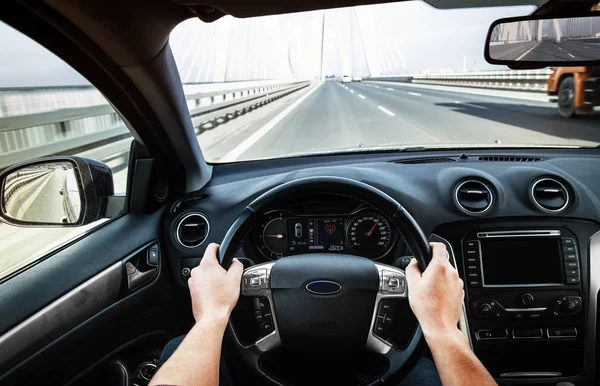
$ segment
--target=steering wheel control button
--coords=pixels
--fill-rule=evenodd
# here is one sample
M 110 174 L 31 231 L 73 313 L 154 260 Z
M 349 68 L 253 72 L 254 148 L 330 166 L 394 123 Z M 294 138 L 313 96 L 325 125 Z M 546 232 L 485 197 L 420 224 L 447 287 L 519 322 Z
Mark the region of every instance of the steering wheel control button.
M 492 340 L 507 339 L 508 337 L 508 331 L 505 329 L 484 329 L 476 331 L 476 336 L 478 340 Z
M 577 329 L 574 327 L 563 327 L 559 328 L 548 328 L 547 330 L 547 334 L 548 338 L 564 338 L 562 339 L 571 338 L 576 338 L 577 336 Z
M 382 270 L 382 279 L 383 283 L 382 288 L 382 292 L 387 293 L 395 293 L 400 294 L 404 293 L 406 288 L 405 279 L 404 275 L 392 271 L 386 270 Z
M 242 294 L 246 296 L 259 296 L 264 295 L 265 292 L 269 290 L 268 276 L 268 272 L 266 268 L 261 268 L 258 266 L 253 266 L 245 271 L 243 275 L 242 288 Z
M 534 297 L 530 293 L 526 293 L 521 296 L 521 303 L 526 306 L 531 306 L 534 302 Z

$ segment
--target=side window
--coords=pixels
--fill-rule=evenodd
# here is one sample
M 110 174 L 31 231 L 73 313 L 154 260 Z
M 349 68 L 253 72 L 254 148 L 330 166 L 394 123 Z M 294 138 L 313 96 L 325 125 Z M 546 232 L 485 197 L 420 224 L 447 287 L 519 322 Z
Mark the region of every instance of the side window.
M 0 170 L 20 162 L 51 155 L 77 155 L 103 162 L 112 169 L 115 194 L 126 194 L 126 189 L 128 153 L 132 138 L 128 129 L 101 93 L 76 71 L 53 54 L 23 34 L 0 22 L 0 115 Z M 13 226 L 0 221 L 0 280 L 98 224 L 98 222 L 79 227 L 41 227 L 29 228 Z M 43 195 L 60 198 L 65 190 L 45 178 L 38 178 L 35 183 L 24 185 L 28 197 Z M 33 205 L 33 199 L 23 199 L 18 210 L 34 216 L 36 211 L 46 210 L 42 205 Z

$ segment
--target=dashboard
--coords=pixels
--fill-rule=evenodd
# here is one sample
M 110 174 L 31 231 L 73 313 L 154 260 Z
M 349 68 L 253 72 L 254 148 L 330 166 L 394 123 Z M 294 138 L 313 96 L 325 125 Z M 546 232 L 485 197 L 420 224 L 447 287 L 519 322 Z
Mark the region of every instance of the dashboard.
M 167 248 L 175 277 L 184 287 L 190 271 L 197 264 L 208 243 L 221 241 L 233 222 L 249 203 L 264 192 L 286 182 L 310 176 L 339 176 L 362 181 L 390 195 L 410 212 L 425 233 L 447 244 L 453 262 L 465 284 L 466 329 L 472 348 L 499 383 L 518 384 L 565 381 L 593 383 L 597 361 L 596 350 L 597 292 L 600 287 L 600 195 L 600 150 L 542 149 L 491 150 L 464 152 L 441 151 L 413 154 L 364 154 L 306 157 L 250 162 L 228 165 L 215 165 L 210 183 L 205 188 L 174 204 L 165 219 L 164 227 L 171 240 Z M 256 225 L 242 243 L 237 256 L 256 263 L 272 261 L 294 255 L 320 252 L 352 254 L 394 265 L 411 254 L 400 232 L 377 208 L 368 205 L 353 197 L 316 192 L 308 195 L 286 197 L 257 215 Z M 202 236 L 200 240 L 179 231 L 190 216 L 197 216 L 192 222 Z

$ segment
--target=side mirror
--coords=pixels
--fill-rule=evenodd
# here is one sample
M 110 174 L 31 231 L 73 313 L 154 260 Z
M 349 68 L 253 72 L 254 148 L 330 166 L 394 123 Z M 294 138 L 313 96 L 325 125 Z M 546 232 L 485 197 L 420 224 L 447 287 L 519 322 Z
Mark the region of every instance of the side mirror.
M 541 68 L 549 66 L 565 67 L 572 66 L 587 66 L 600 65 L 600 16 L 597 12 L 575 17 L 566 17 L 556 18 L 540 16 L 529 16 L 501 19 L 494 22 L 489 29 L 485 47 L 485 59 L 490 63 L 522 68 Z
M 108 198 L 114 194 L 112 172 L 108 166 L 98 161 L 79 157 L 48 157 L 25 162 L 6 169 L 0 173 L 0 217 L 8 224 L 22 226 L 81 226 L 103 218 Z

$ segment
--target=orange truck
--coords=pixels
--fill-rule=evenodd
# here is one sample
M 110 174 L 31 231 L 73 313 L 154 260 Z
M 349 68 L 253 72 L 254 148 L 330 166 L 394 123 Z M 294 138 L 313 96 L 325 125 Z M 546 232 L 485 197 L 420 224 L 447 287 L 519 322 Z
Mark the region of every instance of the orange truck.
M 550 101 L 558 103 L 559 114 L 564 117 L 574 117 L 575 115 L 592 114 L 594 106 L 600 106 L 600 67 L 555 67 L 551 68 L 552 71 L 547 81 L 547 93 L 550 97 Z

